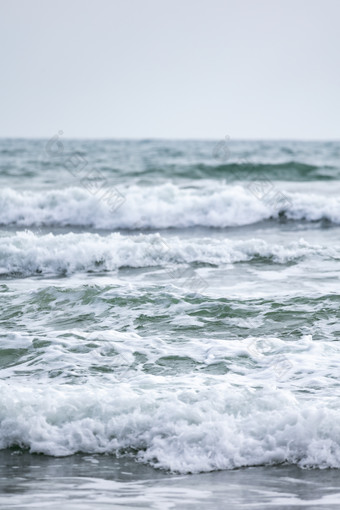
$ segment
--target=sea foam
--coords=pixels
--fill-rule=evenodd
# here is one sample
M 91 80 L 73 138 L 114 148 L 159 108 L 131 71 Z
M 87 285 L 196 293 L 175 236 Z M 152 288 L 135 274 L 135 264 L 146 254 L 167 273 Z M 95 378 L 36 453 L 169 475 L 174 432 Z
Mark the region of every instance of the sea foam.
M 57 235 L 53 234 L 39 235 L 26 231 L 0 237 L 0 274 L 6 275 L 63 274 L 70 274 L 78 272 L 92 272 L 111 271 L 124 267 L 138 268 L 174 264 L 184 264 L 199 263 L 217 266 L 260 259 L 282 264 L 312 257 L 338 258 L 339 247 L 335 245 L 330 247 L 309 243 L 301 239 L 299 241 L 276 244 L 256 238 L 241 240 L 202 238 L 181 239 L 177 237 L 165 238 L 157 234 L 141 234 L 134 236 L 115 233 L 104 236 L 93 233 L 71 233 Z
M 190 381 L 178 378 L 177 384 L 167 387 L 165 380 L 149 377 L 133 387 L 127 383 L 104 385 L 99 383 L 76 386 L 49 384 L 44 386 L 35 384 L 32 380 L 29 386 L 18 382 L 0 382 L 0 448 L 12 447 L 16 445 L 34 452 L 57 456 L 64 456 L 79 452 L 93 453 L 134 454 L 140 460 L 156 467 L 182 473 L 189 473 L 267 464 L 293 463 L 303 467 L 340 467 L 339 410 L 330 408 L 320 402 L 299 402 L 288 390 L 271 388 L 269 384 L 259 389 L 235 386 L 226 382 L 200 384 L 199 377 L 191 374 Z
M 0 193 L 0 224 L 5 225 L 36 226 L 84 226 L 102 229 L 143 229 L 184 228 L 198 226 L 223 228 L 250 224 L 269 219 L 277 219 L 280 215 L 292 220 L 300 220 L 315 221 L 324 219 L 336 223 L 340 223 L 340 198 L 309 193 L 282 193 L 275 189 L 271 195 L 263 196 L 263 188 L 255 182 L 251 187 L 237 185 L 231 186 L 226 184 L 207 181 L 204 185 L 193 187 L 184 187 L 169 183 L 152 187 L 130 186 L 120 189 L 123 199 L 113 204 L 107 199 L 108 195 L 93 195 L 85 188 L 71 188 L 53 191 L 16 191 L 12 189 L 3 189 Z

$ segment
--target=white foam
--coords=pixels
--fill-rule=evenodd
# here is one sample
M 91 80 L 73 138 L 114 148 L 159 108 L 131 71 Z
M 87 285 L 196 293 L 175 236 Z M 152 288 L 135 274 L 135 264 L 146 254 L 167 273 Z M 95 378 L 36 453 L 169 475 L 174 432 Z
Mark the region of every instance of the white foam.
M 1 349 L 10 349 L 8 350 L 24 349 L 30 347 L 32 343 L 32 338 L 26 333 L 10 332 L 12 333 L 4 333 L 0 335 Z
M 222 382 L 206 386 L 198 384 L 197 377 L 192 377 L 191 383 L 178 380 L 177 389 L 156 384 L 155 378 L 140 383 L 139 388 L 126 384 L 104 386 L 100 384 L 74 386 L 50 384 L 43 386 L 1 382 L 0 409 L 0 448 L 16 445 L 29 448 L 31 452 L 36 452 L 57 456 L 69 455 L 79 451 L 90 453 L 116 453 L 132 449 L 139 459 L 158 467 L 183 473 L 227 469 L 244 466 L 288 462 L 306 467 L 340 467 L 339 410 L 329 408 L 320 402 L 314 403 L 298 402 L 289 392 L 267 388 L 260 390 L 241 389 Z
M 118 200 L 112 203 L 103 197 L 91 195 L 89 191 L 83 188 L 68 188 L 63 190 L 49 191 L 21 192 L 10 189 L 0 190 L 0 223 L 5 225 L 14 224 L 23 226 L 42 225 L 59 225 L 88 226 L 107 229 L 163 228 L 174 227 L 180 228 L 197 226 L 212 227 L 236 226 L 250 224 L 271 218 L 277 218 L 280 212 L 284 212 L 289 219 L 314 221 L 325 218 L 335 223 L 340 223 L 340 199 L 335 196 L 286 192 L 283 196 L 270 200 L 260 199 L 246 187 L 238 186 L 231 186 L 221 183 L 207 181 L 193 188 L 167 184 L 150 187 L 135 186 L 125 187 L 120 190 L 125 198 L 124 204 Z
M 340 413 L 337 403 L 333 361 L 338 356 L 339 348 L 336 342 L 314 342 L 309 335 L 299 341 L 286 342 L 278 338 L 258 338 L 254 347 L 251 339 L 224 341 L 199 339 L 173 345 L 160 339 L 151 340 L 127 333 L 105 332 L 97 347 L 101 354 L 78 352 L 78 362 L 93 367 L 93 363 L 109 366 L 113 359 L 113 350 L 123 350 L 125 359 L 135 352 L 143 353 L 151 363 L 163 356 L 188 356 L 194 361 L 209 366 L 224 361 L 232 369 L 224 375 L 213 375 L 198 371 L 187 374 L 167 375 L 155 375 L 134 369 L 124 374 L 121 379 L 114 373 L 90 376 L 87 366 L 87 380 L 79 384 L 64 384 L 47 376 L 55 360 L 66 359 L 61 347 L 74 349 L 75 337 L 61 338 L 46 352 L 36 376 L 30 374 L 29 385 L 23 376 L 0 381 L 0 448 L 18 445 L 40 453 L 57 456 L 69 455 L 79 451 L 87 453 L 109 453 L 134 452 L 137 458 L 158 467 L 183 473 L 287 462 L 304 467 L 340 467 Z M 285 381 L 277 378 L 277 363 L 284 353 L 291 364 L 289 378 Z M 322 391 L 315 390 L 322 385 Z
M 195 262 L 220 265 L 250 260 L 259 257 L 266 258 L 278 263 L 284 263 L 308 257 L 336 257 L 340 249 L 336 246 L 328 247 L 310 244 L 303 240 L 281 244 L 272 244 L 260 239 L 241 240 L 192 238 L 188 240 L 173 237 L 166 240 L 158 234 L 131 236 L 126 236 L 116 233 L 106 236 L 88 233 L 80 234 L 71 233 L 59 235 L 49 234 L 40 236 L 28 231 L 0 237 L 0 274 L 18 274 L 28 275 L 40 273 L 45 274 L 68 274 L 85 271 L 111 271 L 123 267 L 144 267 L 168 264 L 186 264 Z

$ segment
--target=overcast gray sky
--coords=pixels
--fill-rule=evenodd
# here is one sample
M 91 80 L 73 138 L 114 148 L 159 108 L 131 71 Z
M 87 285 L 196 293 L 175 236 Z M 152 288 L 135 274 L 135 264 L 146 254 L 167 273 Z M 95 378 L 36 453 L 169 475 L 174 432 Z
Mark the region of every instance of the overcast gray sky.
M 267 138 L 338 139 L 340 124 L 340 28 L 340 0 L 25 0 L 0 0 L 1 107 L 0 116 L 0 136 L 50 137 L 62 129 L 65 137 L 190 138 L 222 138 L 227 134 L 234 138 Z

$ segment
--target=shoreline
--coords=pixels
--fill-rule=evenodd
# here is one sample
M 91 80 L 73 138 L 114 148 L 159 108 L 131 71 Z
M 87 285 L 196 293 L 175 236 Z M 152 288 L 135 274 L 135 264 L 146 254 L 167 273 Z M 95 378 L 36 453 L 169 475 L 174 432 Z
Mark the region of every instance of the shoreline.
M 338 508 L 340 503 L 340 491 L 338 487 L 339 471 L 335 469 L 324 469 L 305 470 L 293 465 L 251 467 L 231 470 L 188 475 L 177 475 L 158 470 L 127 457 L 118 458 L 110 455 L 99 455 L 77 454 L 67 457 L 52 457 L 13 450 L 1 450 L 0 456 L 0 505 L 4 508 L 18 509 L 44 507 L 52 510 L 57 509 L 62 505 L 69 510 L 95 508 L 99 509 L 112 508 L 175 509 L 225 508 L 227 503 L 228 509 L 246 508 L 278 510 L 300 508 L 316 509 L 321 507 L 330 508 Z

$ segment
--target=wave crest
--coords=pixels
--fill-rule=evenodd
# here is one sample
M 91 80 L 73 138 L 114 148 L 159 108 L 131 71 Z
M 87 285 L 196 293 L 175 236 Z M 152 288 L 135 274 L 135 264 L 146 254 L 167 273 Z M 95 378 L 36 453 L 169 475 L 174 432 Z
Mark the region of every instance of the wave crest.
M 260 182 L 252 181 L 248 187 L 234 186 L 212 183 L 199 187 L 181 187 L 171 184 L 148 187 L 131 186 L 122 191 L 125 201 L 113 210 L 104 198 L 91 195 L 87 190 L 80 188 L 68 188 L 63 190 L 34 192 L 21 192 L 8 189 L 0 191 L 0 225 L 38 226 L 83 226 L 101 229 L 152 229 L 183 228 L 199 226 L 220 228 L 246 225 L 270 219 L 277 219 L 282 215 L 291 220 L 319 221 L 324 219 L 340 225 L 340 198 L 304 193 L 281 193 L 275 188 L 267 191 Z
M 309 257 L 337 258 L 339 251 L 337 246 L 327 247 L 312 245 L 302 239 L 285 245 L 268 243 L 260 239 L 238 240 L 202 238 L 186 240 L 175 237 L 166 240 L 158 234 L 127 236 L 116 233 L 105 236 L 90 233 L 78 234 L 71 233 L 59 235 L 50 234 L 40 236 L 28 231 L 6 236 L 0 237 L 0 275 L 71 274 L 77 272 L 93 272 L 112 271 L 124 267 L 137 268 L 175 264 L 186 264 L 199 263 L 219 266 L 219 265 L 260 260 L 282 264 Z

